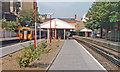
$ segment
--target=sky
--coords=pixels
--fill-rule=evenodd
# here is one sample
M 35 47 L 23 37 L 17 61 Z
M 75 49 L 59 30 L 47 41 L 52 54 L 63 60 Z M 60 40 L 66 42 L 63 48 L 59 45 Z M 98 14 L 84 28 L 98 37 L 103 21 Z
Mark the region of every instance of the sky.
M 37 6 L 38 4 L 38 10 L 40 14 L 44 14 L 53 13 L 55 14 L 51 17 L 58 18 L 74 18 L 76 13 L 77 17 L 77 19 L 80 20 L 83 16 L 83 15 L 87 13 L 92 4 L 92 2 L 38 2 Z

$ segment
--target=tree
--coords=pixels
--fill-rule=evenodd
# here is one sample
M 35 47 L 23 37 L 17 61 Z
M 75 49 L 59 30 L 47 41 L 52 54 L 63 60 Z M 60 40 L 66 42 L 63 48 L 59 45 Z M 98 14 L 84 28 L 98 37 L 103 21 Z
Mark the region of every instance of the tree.
M 86 16 L 90 19 L 87 19 L 86 25 L 84 25 L 88 28 L 92 29 L 93 30 L 98 28 L 102 28 L 101 27 L 106 29 L 110 29 L 110 25 L 111 26 L 116 23 L 120 22 L 120 2 L 94 2 L 92 5 L 92 6 L 89 10 Z
M 18 23 L 14 21 L 6 21 L 6 19 L 2 19 L 1 21 L 0 19 L 0 26 L 2 30 L 3 28 L 3 21 L 5 20 L 4 24 L 4 28 L 8 31 L 15 31 L 13 32 L 17 31 L 18 27 Z
M 20 25 L 25 27 L 27 25 L 30 27 L 34 27 L 35 25 L 35 10 L 31 9 L 29 10 L 24 10 L 20 11 L 20 13 L 19 22 L 22 24 Z M 40 15 L 37 11 L 37 21 L 39 24 L 39 15 Z
M 15 32 L 18 28 L 18 23 L 13 21 L 6 21 L 5 24 L 4 24 L 7 31 L 14 31 Z

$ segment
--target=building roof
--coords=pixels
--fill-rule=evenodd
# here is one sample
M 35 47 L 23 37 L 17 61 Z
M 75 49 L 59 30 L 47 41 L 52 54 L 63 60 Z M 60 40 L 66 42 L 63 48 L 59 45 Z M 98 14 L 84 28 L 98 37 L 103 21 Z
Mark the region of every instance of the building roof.
M 81 22 L 74 19 L 76 18 L 57 18 L 58 19 L 62 20 L 68 23 L 72 23 Z M 51 18 L 46 18 L 48 19 L 40 20 L 40 22 L 46 22 L 50 20 L 50 19 Z M 52 18 L 51 19 L 51 20 L 56 19 L 56 18 Z
M 81 32 L 92 32 L 92 30 L 90 29 L 84 28 L 79 31 Z
M 53 19 L 51 22 L 51 28 L 55 28 L 55 22 L 56 24 L 56 29 L 75 29 L 75 24 L 72 24 L 71 22 L 71 24 L 59 19 Z M 41 24 L 41 28 L 50 28 L 50 21 L 48 21 L 46 22 Z

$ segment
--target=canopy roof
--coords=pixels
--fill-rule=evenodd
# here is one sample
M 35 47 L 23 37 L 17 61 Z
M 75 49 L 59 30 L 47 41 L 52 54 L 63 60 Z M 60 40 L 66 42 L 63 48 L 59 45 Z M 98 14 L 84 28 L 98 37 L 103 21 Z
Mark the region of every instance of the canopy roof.
M 79 31 L 81 32 L 92 32 L 92 30 L 90 29 L 84 28 Z
M 75 25 L 72 25 L 66 22 L 59 19 L 55 19 L 51 20 L 51 28 L 55 28 L 55 23 L 56 25 L 56 29 L 75 29 Z M 41 24 L 41 28 L 50 28 L 50 21 L 46 22 Z

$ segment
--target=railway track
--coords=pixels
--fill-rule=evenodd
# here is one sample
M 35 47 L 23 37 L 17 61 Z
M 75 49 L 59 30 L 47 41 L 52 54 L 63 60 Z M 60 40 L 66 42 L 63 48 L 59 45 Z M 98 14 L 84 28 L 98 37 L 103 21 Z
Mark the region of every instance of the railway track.
M 20 43 L 19 39 L 15 39 L 13 40 L 9 40 L 1 41 L 0 47 L 3 47 L 15 44 Z
M 107 59 L 113 63 L 119 68 L 120 68 L 120 55 L 119 51 L 115 51 L 111 49 L 104 47 L 100 45 L 95 44 L 90 41 L 80 38 L 77 37 L 75 38 L 74 39 L 80 42 L 81 43 L 82 43 L 93 50 Z

